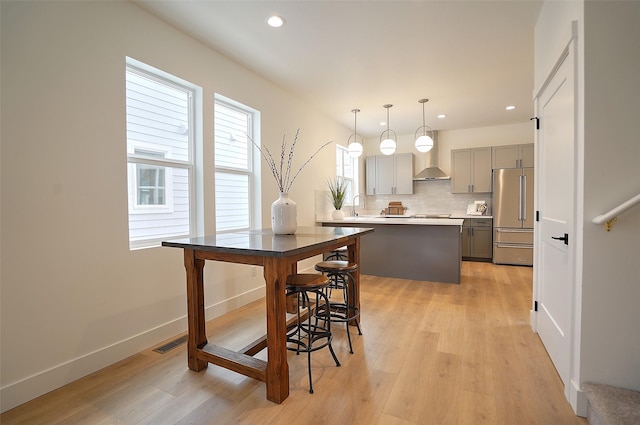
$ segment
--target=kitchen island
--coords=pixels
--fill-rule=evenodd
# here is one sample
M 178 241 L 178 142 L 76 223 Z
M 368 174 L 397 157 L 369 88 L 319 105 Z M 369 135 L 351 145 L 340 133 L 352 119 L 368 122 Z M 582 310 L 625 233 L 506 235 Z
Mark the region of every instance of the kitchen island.
M 360 268 L 361 273 L 369 275 L 417 280 L 459 284 L 461 269 L 461 233 L 464 219 L 398 217 L 359 216 L 336 220 L 321 220 L 322 226 L 341 227 L 363 226 L 376 229 L 361 245 Z

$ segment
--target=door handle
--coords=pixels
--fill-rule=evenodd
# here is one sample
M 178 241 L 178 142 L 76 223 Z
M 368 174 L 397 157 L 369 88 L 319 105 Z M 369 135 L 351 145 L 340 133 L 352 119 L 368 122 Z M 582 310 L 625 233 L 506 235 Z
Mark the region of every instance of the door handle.
M 566 232 L 563 237 L 551 237 L 552 239 L 557 240 L 563 241 L 565 245 L 568 245 L 569 236 Z

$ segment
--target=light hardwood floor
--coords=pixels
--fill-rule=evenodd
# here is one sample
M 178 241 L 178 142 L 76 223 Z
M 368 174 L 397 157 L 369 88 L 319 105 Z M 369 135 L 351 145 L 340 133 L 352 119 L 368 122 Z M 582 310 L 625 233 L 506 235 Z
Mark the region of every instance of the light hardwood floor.
M 532 268 L 463 262 L 462 283 L 458 285 L 362 276 L 362 336 L 352 333 L 355 354 L 349 354 L 345 330 L 337 326 L 334 347 L 343 366 L 336 368 L 327 349 L 312 354 L 314 393 L 309 395 L 305 356 L 289 355 L 291 389 L 289 398 L 280 406 L 265 400 L 265 384 L 212 365 L 200 373 L 188 371 L 184 344 L 163 355 L 147 350 L 2 414 L 0 420 L 3 425 L 24 424 L 72 424 L 93 425 L 148 424 L 356 424 L 399 425 L 422 424 L 586 425 L 586 419 L 576 417 L 563 397 L 562 384 L 539 339 L 529 325 L 532 278 Z M 265 331 L 263 302 L 256 302 L 208 323 L 208 334 L 230 348 L 242 346 Z

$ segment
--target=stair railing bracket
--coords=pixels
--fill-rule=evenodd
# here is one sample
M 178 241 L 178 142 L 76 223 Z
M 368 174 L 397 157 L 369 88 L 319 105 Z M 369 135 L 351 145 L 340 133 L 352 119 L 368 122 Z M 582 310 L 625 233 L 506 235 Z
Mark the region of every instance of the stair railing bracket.
M 603 224 L 606 230 L 606 231 L 610 231 L 612 227 L 614 222 L 617 220 L 617 216 L 629 209 L 635 206 L 640 205 L 640 194 L 639 194 L 626 201 L 604 214 L 595 217 L 591 220 L 595 224 Z
M 606 231 L 611 231 L 611 227 L 612 228 L 614 223 L 617 219 L 617 217 L 613 217 L 613 218 L 609 220 L 604 223 L 604 228 L 605 226 Z

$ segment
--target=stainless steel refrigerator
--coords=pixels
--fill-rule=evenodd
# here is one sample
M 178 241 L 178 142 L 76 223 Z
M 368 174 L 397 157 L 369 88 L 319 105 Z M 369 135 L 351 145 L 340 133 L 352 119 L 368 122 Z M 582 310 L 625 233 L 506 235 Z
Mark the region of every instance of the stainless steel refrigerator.
M 497 264 L 528 265 L 533 265 L 533 236 L 534 218 L 533 207 L 534 185 L 534 168 L 517 168 L 513 169 L 493 169 L 493 225 L 494 229 L 493 242 L 493 262 Z

